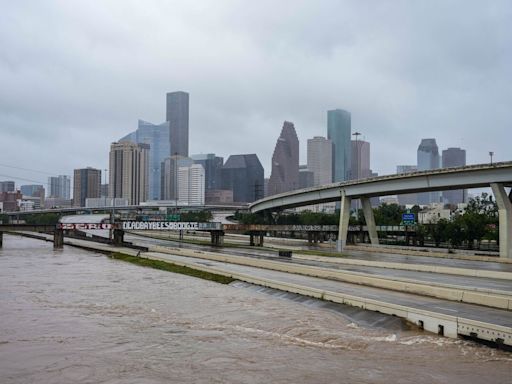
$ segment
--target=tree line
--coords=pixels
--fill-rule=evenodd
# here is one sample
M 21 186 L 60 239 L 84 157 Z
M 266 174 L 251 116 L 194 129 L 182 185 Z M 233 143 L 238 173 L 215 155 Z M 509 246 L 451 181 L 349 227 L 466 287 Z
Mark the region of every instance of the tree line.
M 454 248 L 465 246 L 469 248 L 479 247 L 483 240 L 499 241 L 498 222 L 498 208 L 493 196 L 483 192 L 481 196 L 470 199 L 464 212 L 455 214 L 449 219 L 441 219 L 434 223 L 416 224 L 416 237 L 419 244 L 423 245 L 427 242 L 432 242 L 436 247 L 444 243 Z M 339 211 L 332 214 L 307 211 L 293 213 L 280 213 L 272 214 L 235 212 L 234 219 L 243 224 L 307 225 L 339 225 Z M 376 225 L 389 226 L 396 226 L 401 225 L 403 213 L 414 213 L 417 219 L 421 209 L 417 204 L 408 210 L 396 204 L 383 204 L 373 209 Z M 361 209 L 356 212 L 352 212 L 350 219 L 350 225 L 365 225 L 363 210 Z M 378 236 L 386 236 L 383 232 Z

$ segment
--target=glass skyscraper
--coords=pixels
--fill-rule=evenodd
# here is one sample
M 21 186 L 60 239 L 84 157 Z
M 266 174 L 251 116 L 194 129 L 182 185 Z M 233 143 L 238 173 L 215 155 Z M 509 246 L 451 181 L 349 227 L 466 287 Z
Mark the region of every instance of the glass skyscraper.
M 440 159 L 438 147 L 435 138 L 428 138 L 426 139 L 422 139 L 417 151 L 417 167 L 418 171 L 422 171 L 438 169 L 440 166 Z M 418 193 L 418 204 L 423 205 L 427 205 L 433 203 L 440 203 L 440 196 L 441 196 L 439 192 L 427 192 L 423 193 Z
M 327 111 L 328 119 L 327 135 L 329 140 L 331 140 L 333 144 L 333 181 L 338 182 L 350 179 L 351 163 L 351 116 L 349 112 L 339 109 Z
M 170 124 L 170 140 L 172 147 L 172 151 L 171 155 L 176 155 L 188 157 L 189 153 L 189 94 L 182 91 L 167 93 L 166 98 L 166 119 Z
M 138 124 L 138 129 L 119 140 L 121 142 L 131 142 L 139 144 L 149 144 L 149 191 L 148 200 L 161 200 L 161 164 L 165 158 L 169 157 L 171 153 L 170 134 L 170 129 L 169 122 L 165 122 L 161 124 L 157 125 L 139 119 Z

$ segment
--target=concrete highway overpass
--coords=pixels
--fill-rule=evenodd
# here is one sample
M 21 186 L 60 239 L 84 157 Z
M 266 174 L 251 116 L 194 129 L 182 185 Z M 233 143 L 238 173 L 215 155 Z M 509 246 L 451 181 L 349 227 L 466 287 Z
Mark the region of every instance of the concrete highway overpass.
M 361 200 L 367 226 L 372 244 L 379 244 L 374 217 L 369 198 L 389 195 L 476 188 L 491 187 L 495 196 L 499 211 L 500 251 L 500 257 L 512 258 L 512 190 L 508 196 L 505 187 L 512 187 L 512 161 L 492 164 L 484 164 L 453 168 L 440 169 L 403 174 L 390 175 L 336 183 L 288 192 L 267 197 L 250 204 L 250 212 L 273 211 L 328 202 L 341 202 L 340 219 L 338 239 L 338 250 L 341 251 L 346 243 L 350 213 L 351 199 L 357 199 Z

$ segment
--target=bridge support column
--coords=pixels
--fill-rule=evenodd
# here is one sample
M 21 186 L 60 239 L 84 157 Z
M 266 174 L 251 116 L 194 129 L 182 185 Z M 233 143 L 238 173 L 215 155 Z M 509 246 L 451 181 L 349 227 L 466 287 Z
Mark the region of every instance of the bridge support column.
M 0 248 L 4 247 L 3 246 L 3 232 L 0 232 Z
M 512 204 L 509 196 L 507 195 L 503 184 L 493 183 L 492 182 L 491 187 L 498 206 L 499 218 L 499 230 L 500 252 L 500 257 L 505 258 L 512 258 Z
M 338 237 L 337 244 L 337 251 L 342 252 L 346 244 L 347 240 L 348 229 L 350 214 L 351 202 L 351 198 L 346 196 L 343 189 L 342 194 L 340 210 L 340 217 Z
M 258 246 L 262 247 L 264 243 L 264 233 L 262 232 L 260 232 L 259 237 L 259 241 Z
M 223 245 L 224 237 L 224 232 L 222 231 L 212 231 L 210 232 L 211 236 L 211 244 L 215 246 L 221 246 Z
M 55 229 L 54 234 L 54 249 L 62 249 L 64 244 L 64 231 L 61 229 Z
M 366 197 L 362 197 L 361 200 L 365 219 L 368 230 L 369 237 L 371 245 L 379 245 L 379 240 L 375 222 L 374 213 L 372 208 L 370 199 Z
M 116 246 L 120 246 L 123 244 L 124 240 L 124 231 L 120 229 L 114 229 L 113 236 L 113 244 Z
M 250 233 L 250 246 L 254 246 L 255 245 L 254 238 L 254 234 Z

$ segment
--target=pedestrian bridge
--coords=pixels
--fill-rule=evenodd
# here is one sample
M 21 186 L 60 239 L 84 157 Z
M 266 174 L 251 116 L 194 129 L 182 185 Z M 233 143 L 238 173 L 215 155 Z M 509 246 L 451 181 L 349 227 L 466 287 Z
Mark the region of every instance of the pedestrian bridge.
M 342 250 L 346 243 L 350 213 L 351 200 L 360 198 L 372 245 L 378 244 L 378 237 L 372 209 L 369 198 L 390 195 L 488 187 L 492 188 L 499 210 L 500 252 L 500 256 L 512 258 L 512 190 L 508 197 L 505 188 L 512 186 L 512 161 L 492 164 L 484 164 L 453 168 L 440 169 L 403 174 L 390 175 L 336 183 L 288 192 L 267 197 L 250 204 L 250 212 L 273 211 L 328 202 L 341 202 L 339 231 L 338 236 L 338 251 Z

